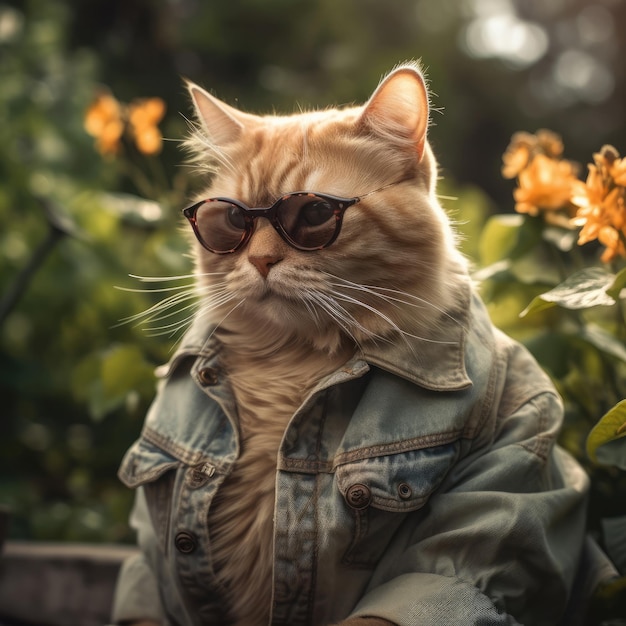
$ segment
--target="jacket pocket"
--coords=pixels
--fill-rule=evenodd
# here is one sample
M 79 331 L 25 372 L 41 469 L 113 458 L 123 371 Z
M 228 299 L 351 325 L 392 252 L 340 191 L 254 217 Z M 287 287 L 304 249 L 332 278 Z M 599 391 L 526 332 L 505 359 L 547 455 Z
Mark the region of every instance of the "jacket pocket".
M 440 485 L 459 456 L 459 442 L 453 442 L 446 445 L 363 459 L 339 466 L 336 470 L 337 485 L 352 519 L 352 540 L 342 559 L 345 564 L 360 567 L 372 567 L 376 565 L 395 533 L 409 513 L 421 509 Z
M 177 473 L 183 465 L 181 461 L 159 447 L 142 437 L 127 452 L 118 471 L 119 478 L 129 488 L 143 488 L 151 521 L 159 543 L 165 549 L 168 544 L 168 537 L 172 507 L 172 501 Z

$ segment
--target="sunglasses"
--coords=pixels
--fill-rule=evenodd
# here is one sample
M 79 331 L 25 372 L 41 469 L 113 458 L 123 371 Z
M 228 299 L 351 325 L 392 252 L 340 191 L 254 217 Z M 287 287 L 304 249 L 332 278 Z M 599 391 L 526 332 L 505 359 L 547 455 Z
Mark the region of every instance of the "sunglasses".
M 183 214 L 189 221 L 198 240 L 203 247 L 212 253 L 221 254 L 233 253 L 245 246 L 253 234 L 255 220 L 261 217 L 268 219 L 283 240 L 292 247 L 301 251 L 312 251 L 324 249 L 332 244 L 339 236 L 345 211 L 366 197 L 390 186 L 387 185 L 358 197 L 345 198 L 322 193 L 304 192 L 295 192 L 284 195 L 268 208 L 251 208 L 236 200 L 220 197 L 203 200 L 183 210 Z

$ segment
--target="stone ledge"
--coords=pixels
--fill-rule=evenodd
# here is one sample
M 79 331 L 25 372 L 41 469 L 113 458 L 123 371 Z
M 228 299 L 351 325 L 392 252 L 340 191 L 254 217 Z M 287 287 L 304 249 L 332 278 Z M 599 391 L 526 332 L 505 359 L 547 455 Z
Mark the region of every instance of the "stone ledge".
M 0 624 L 18 623 L 33 626 L 102 626 L 109 621 L 112 599 L 119 567 L 124 560 L 136 552 L 137 548 L 131 546 L 63 543 L 47 543 L 10 541 L 5 543 L 0 561 Z

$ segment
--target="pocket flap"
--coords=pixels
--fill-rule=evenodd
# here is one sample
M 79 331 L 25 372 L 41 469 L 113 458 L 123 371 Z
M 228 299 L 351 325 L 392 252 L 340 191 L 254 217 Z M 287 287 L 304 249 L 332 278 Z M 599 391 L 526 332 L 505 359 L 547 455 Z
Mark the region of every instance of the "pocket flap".
M 118 471 L 118 477 L 127 487 L 132 488 L 154 481 L 171 469 L 175 469 L 182 465 L 181 461 L 172 456 L 157 446 L 143 438 L 139 438 L 131 447 L 125 455 Z
M 364 459 L 339 466 L 336 471 L 337 484 L 348 505 L 359 510 L 369 506 L 388 511 L 411 511 L 421 508 L 428 499 L 431 493 L 436 490 L 458 458 L 459 441 L 445 445 Z

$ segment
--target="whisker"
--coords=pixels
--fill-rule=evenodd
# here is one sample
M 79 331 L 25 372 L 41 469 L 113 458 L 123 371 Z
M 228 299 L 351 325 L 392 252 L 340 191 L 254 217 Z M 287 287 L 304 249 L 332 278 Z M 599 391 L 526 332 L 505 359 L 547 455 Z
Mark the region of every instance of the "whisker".
M 145 323 L 162 321 L 181 314 L 185 311 L 196 308 L 194 309 L 200 308 L 201 304 L 197 302 L 194 302 L 181 308 L 178 308 L 174 311 L 160 315 L 160 311 L 157 311 L 154 316 L 149 317 L 144 320 Z
M 156 336 L 169 334 L 170 337 L 174 337 L 178 333 L 183 331 L 190 326 L 192 322 L 210 313 L 220 306 L 227 303 L 237 297 L 233 294 L 224 293 L 220 298 L 205 303 L 199 302 L 194 303 L 176 312 L 179 313 L 190 308 L 195 309 L 193 313 L 182 319 L 165 325 L 148 327 L 145 330 L 150 333 L 150 336 Z M 215 332 L 219 326 L 241 302 L 240 302 L 224 316 L 217 325 L 213 332 Z M 166 316 L 153 320 L 165 319 Z
M 321 319 L 318 311 L 311 300 L 310 296 L 310 292 L 304 291 L 300 293 L 297 293 L 298 299 L 303 305 L 312 319 L 314 323 L 318 330 L 321 329 Z
M 123 318 L 115 327 L 119 326 L 126 323 L 131 323 L 143 319 L 149 321 L 152 317 L 152 316 L 176 306 L 180 303 L 190 299 L 194 299 L 198 296 L 195 291 L 188 291 L 169 296 L 151 306 L 147 309 L 139 313 Z
M 377 309 L 357 299 L 338 292 L 333 292 L 339 299 L 344 301 L 349 302 L 366 309 L 385 321 L 395 331 L 405 338 L 408 337 L 430 343 L 448 345 L 452 345 L 457 342 L 451 341 L 445 341 L 437 340 L 413 334 L 401 329 L 393 320 Z
M 176 314 L 176 311 L 158 318 L 156 316 L 160 313 L 172 308 L 179 304 L 191 299 L 195 299 L 212 292 L 219 292 L 219 287 L 197 289 L 195 287 L 191 289 L 187 285 L 183 287 L 152 289 L 133 289 L 119 288 L 124 291 L 140 293 L 155 293 L 168 292 L 173 290 L 182 292 L 173 294 L 163 299 L 141 312 L 121 319 L 115 327 L 143 319 L 147 322 L 156 319 L 161 319 L 164 317 L 170 317 Z M 185 292 L 180 290 L 185 288 Z
M 225 272 L 210 272 L 163 276 L 145 276 L 130 274 L 130 277 L 147 285 L 139 288 L 115 286 L 118 290 L 131 293 L 154 294 L 163 294 L 162 299 L 140 312 L 123 318 L 113 328 L 134 323 L 136 327 L 142 327 L 144 332 L 150 337 L 163 336 L 175 337 L 181 335 L 196 320 L 207 316 L 236 299 L 238 297 L 227 289 L 227 283 L 222 279 L 229 273 Z M 231 307 L 216 325 L 213 331 L 217 330 L 227 317 L 244 302 L 245 297 Z M 198 278 L 219 278 L 215 282 L 207 284 L 199 283 Z M 171 346 L 171 351 L 175 350 L 180 338 Z
M 153 337 L 168 335 L 171 337 L 175 336 L 178 332 L 187 328 L 195 317 L 195 313 L 181 320 L 169 324 L 158 326 L 151 326 L 144 329 L 148 336 Z
M 222 276 L 226 275 L 226 272 L 216 272 L 212 273 L 197 273 L 180 275 L 170 276 L 144 276 L 129 274 L 129 277 L 139 280 L 142 282 L 166 282 L 180 280 L 191 279 L 195 280 L 200 277 L 217 276 Z
M 361 350 L 362 348 L 352 329 L 357 330 L 362 334 L 369 338 L 382 338 L 360 324 L 353 315 L 337 302 L 337 300 L 328 294 L 316 291 L 311 291 L 308 295 L 312 297 L 313 301 L 333 319 L 355 343 Z
M 382 286 L 366 285 L 358 284 L 343 278 L 338 277 L 329 273 L 324 273 L 328 276 L 338 282 L 332 283 L 333 287 L 344 287 L 350 289 L 362 291 L 391 304 L 395 302 L 418 308 L 430 308 L 435 310 L 461 327 L 464 327 L 457 319 L 444 309 L 423 298 L 405 291 Z
M 139 275 L 129 274 L 129 277 L 140 281 L 148 283 L 155 282 L 168 282 L 180 280 L 186 280 L 190 279 L 195 280 L 195 275 L 193 274 L 180 275 L 168 276 L 143 276 Z
M 207 340 L 211 338 L 219 328 L 224 321 L 240 306 L 245 302 L 246 298 L 242 298 L 239 302 L 226 313 L 215 326 L 212 331 L 207 338 Z M 200 318 L 209 313 L 213 310 L 213 306 L 209 308 L 200 310 L 196 315 L 196 318 Z M 236 297 L 233 293 L 231 300 Z M 222 304 L 225 304 L 228 300 Z
M 143 326 L 145 331 L 152 336 L 169 333 L 173 327 L 172 335 L 188 326 L 199 308 L 203 306 L 200 300 L 207 299 L 213 309 L 230 299 L 225 283 L 221 281 L 211 285 L 197 285 L 197 273 L 173 276 L 146 276 L 130 275 L 131 277 L 148 284 L 167 283 L 184 280 L 184 284 L 159 287 L 134 288 L 126 287 L 116 287 L 120 290 L 133 293 L 142 293 L 169 294 L 143 311 L 126 317 L 120 320 L 113 328 L 119 327 L 125 324 L 133 324 L 137 327 Z M 178 316 L 182 316 L 189 310 L 193 311 L 192 315 L 184 317 L 169 324 L 155 325 Z M 201 276 L 225 276 L 224 272 L 203 275 Z
M 359 306 L 371 312 L 385 321 L 393 329 L 400 333 L 404 334 L 395 323 L 386 315 L 374 307 L 357 299 L 337 291 L 333 290 L 333 295 L 340 300 L 346 302 Z M 367 331 L 372 335 L 375 336 L 371 331 Z M 382 337 L 378 337 L 376 338 L 385 339 Z
M 188 284 L 180 285 L 179 286 L 158 288 L 133 288 L 118 286 L 114 286 L 114 288 L 120 291 L 128 292 L 133 293 L 161 293 L 175 291 L 179 291 L 190 288 Z
M 415 300 L 426 307 L 432 308 L 458 325 L 464 327 L 457 319 L 444 309 L 418 296 L 402 291 L 394 289 L 382 287 L 378 288 L 381 291 L 392 293 L 404 296 L 412 300 Z M 393 298 L 392 296 L 388 296 L 389 298 L 411 306 L 418 306 L 408 301 L 398 298 Z
M 315 294 L 317 303 L 329 314 L 356 343 L 361 348 L 360 342 L 356 338 L 352 330 L 353 329 L 371 340 L 389 342 L 391 340 L 365 327 L 344 307 L 338 302 L 338 298 L 344 301 L 356 304 L 360 306 L 365 306 L 361 302 L 337 291 L 332 291 L 333 295 L 326 293 L 315 291 L 308 294 Z M 380 313 L 372 307 L 372 312 L 378 315 Z M 387 319 L 388 323 L 395 326 L 391 319 Z

